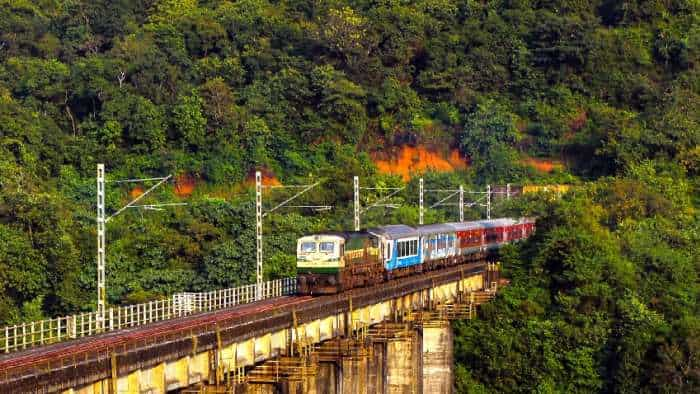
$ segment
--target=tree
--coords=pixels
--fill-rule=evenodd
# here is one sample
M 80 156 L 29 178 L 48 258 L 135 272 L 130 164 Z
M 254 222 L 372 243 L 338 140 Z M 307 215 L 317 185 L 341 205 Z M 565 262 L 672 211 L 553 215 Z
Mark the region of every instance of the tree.
M 329 10 L 325 20 L 319 21 L 320 31 L 320 39 L 323 45 L 327 45 L 331 51 L 341 58 L 351 68 L 369 54 L 367 47 L 367 20 L 348 5 L 341 8 L 333 8 Z
M 44 293 L 47 286 L 45 274 L 48 265 L 43 256 L 36 252 L 30 240 L 22 232 L 0 223 L 0 236 L 3 240 L 0 247 L 0 324 L 22 321 L 19 309 L 24 302 L 30 301 Z
M 361 101 L 366 93 L 362 87 L 348 80 L 343 73 L 336 70 L 329 65 L 315 67 L 311 74 L 311 87 L 316 95 L 317 107 L 321 114 L 326 117 L 329 126 L 334 133 L 343 137 L 349 142 L 355 142 L 360 140 L 366 129 L 366 111 Z
M 13 81 L 14 93 L 22 97 L 33 96 L 39 99 L 52 100 L 57 100 L 63 97 L 66 93 L 66 88 L 65 83 L 69 76 L 69 67 L 57 60 L 45 60 L 29 58 L 11 58 L 6 61 L 7 69 L 7 73 L 3 78 L 9 81 Z
M 190 95 L 182 95 L 178 98 L 178 102 L 173 109 L 173 124 L 181 139 L 193 149 L 201 149 L 205 143 L 207 121 L 202 112 L 204 102 L 196 91 L 192 91 Z
M 102 113 L 102 119 L 106 122 L 116 122 L 107 126 L 112 129 L 118 124 L 121 129 L 123 141 L 136 152 L 149 152 L 162 147 L 165 142 L 165 128 L 164 117 L 162 109 L 154 104 L 147 98 L 124 92 L 111 100 L 105 103 Z
M 477 106 L 476 110 L 468 116 L 461 137 L 461 149 L 468 156 L 478 175 L 481 179 L 486 181 L 514 179 L 517 156 L 513 146 L 519 140 L 519 133 L 515 125 L 515 116 L 511 113 L 501 104 L 489 100 Z
M 380 114 L 380 118 L 379 123 L 384 132 L 389 136 L 397 132 L 401 132 L 410 128 L 412 122 L 422 110 L 422 103 L 420 97 L 409 86 L 402 84 L 396 78 L 387 78 L 382 85 L 381 90 L 375 99 L 377 103 L 377 110 Z

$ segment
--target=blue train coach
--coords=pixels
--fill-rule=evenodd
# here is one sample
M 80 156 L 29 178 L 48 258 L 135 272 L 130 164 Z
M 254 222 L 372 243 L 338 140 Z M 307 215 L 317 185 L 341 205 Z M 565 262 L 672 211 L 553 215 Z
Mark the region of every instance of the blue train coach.
M 410 272 L 420 270 L 422 250 L 420 240 L 420 234 L 415 228 L 404 225 L 388 225 L 369 230 L 370 234 L 376 236 L 379 240 L 381 260 L 389 278 L 391 275 L 391 270 L 397 270 L 408 271 Z

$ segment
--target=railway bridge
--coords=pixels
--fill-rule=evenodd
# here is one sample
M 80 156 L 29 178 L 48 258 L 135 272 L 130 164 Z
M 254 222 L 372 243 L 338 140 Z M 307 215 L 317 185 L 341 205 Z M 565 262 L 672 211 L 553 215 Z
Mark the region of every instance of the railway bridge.
M 395 280 L 375 286 L 323 297 L 282 296 L 221 309 L 37 347 L 0 356 L 0 393 L 163 393 L 167 392 L 204 393 L 451 393 L 453 380 L 452 335 L 449 320 L 473 318 L 477 306 L 496 295 L 499 276 L 499 264 L 485 262 L 474 262 L 467 264 Z

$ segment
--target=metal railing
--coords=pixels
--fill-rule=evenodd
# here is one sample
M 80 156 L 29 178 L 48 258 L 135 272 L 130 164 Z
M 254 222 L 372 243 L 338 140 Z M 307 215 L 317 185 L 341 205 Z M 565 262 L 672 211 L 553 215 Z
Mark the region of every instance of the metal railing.
M 131 327 L 135 327 L 154 322 L 190 315 L 196 313 L 222 309 L 255 301 L 256 284 L 205 292 L 191 292 L 177 293 L 166 299 L 110 308 L 105 311 L 104 330 L 99 330 L 96 312 L 89 312 L 32 322 L 17 324 L 0 329 L 0 352 L 8 353 L 29 348 Z M 267 299 L 296 293 L 296 278 L 292 277 L 263 282 L 262 298 Z

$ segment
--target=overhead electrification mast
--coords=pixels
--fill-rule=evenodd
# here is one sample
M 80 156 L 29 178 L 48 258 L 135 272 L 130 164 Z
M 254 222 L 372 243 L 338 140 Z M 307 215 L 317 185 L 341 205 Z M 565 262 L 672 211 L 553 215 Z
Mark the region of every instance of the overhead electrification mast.
M 137 205 L 135 204 L 160 186 L 171 179 L 172 175 L 164 177 L 120 180 L 112 181 L 106 180 L 105 168 L 103 162 L 97 165 L 97 213 L 96 217 L 97 227 L 97 306 L 96 327 L 99 332 L 104 329 L 106 302 L 106 224 L 115 217 L 127 209 L 134 208 L 140 208 L 150 210 L 159 210 L 163 207 L 168 206 L 177 206 L 188 205 L 184 203 L 145 204 Z M 114 183 L 147 182 L 150 181 L 158 181 L 157 183 L 125 205 L 110 216 L 106 218 L 105 209 L 105 183 Z

